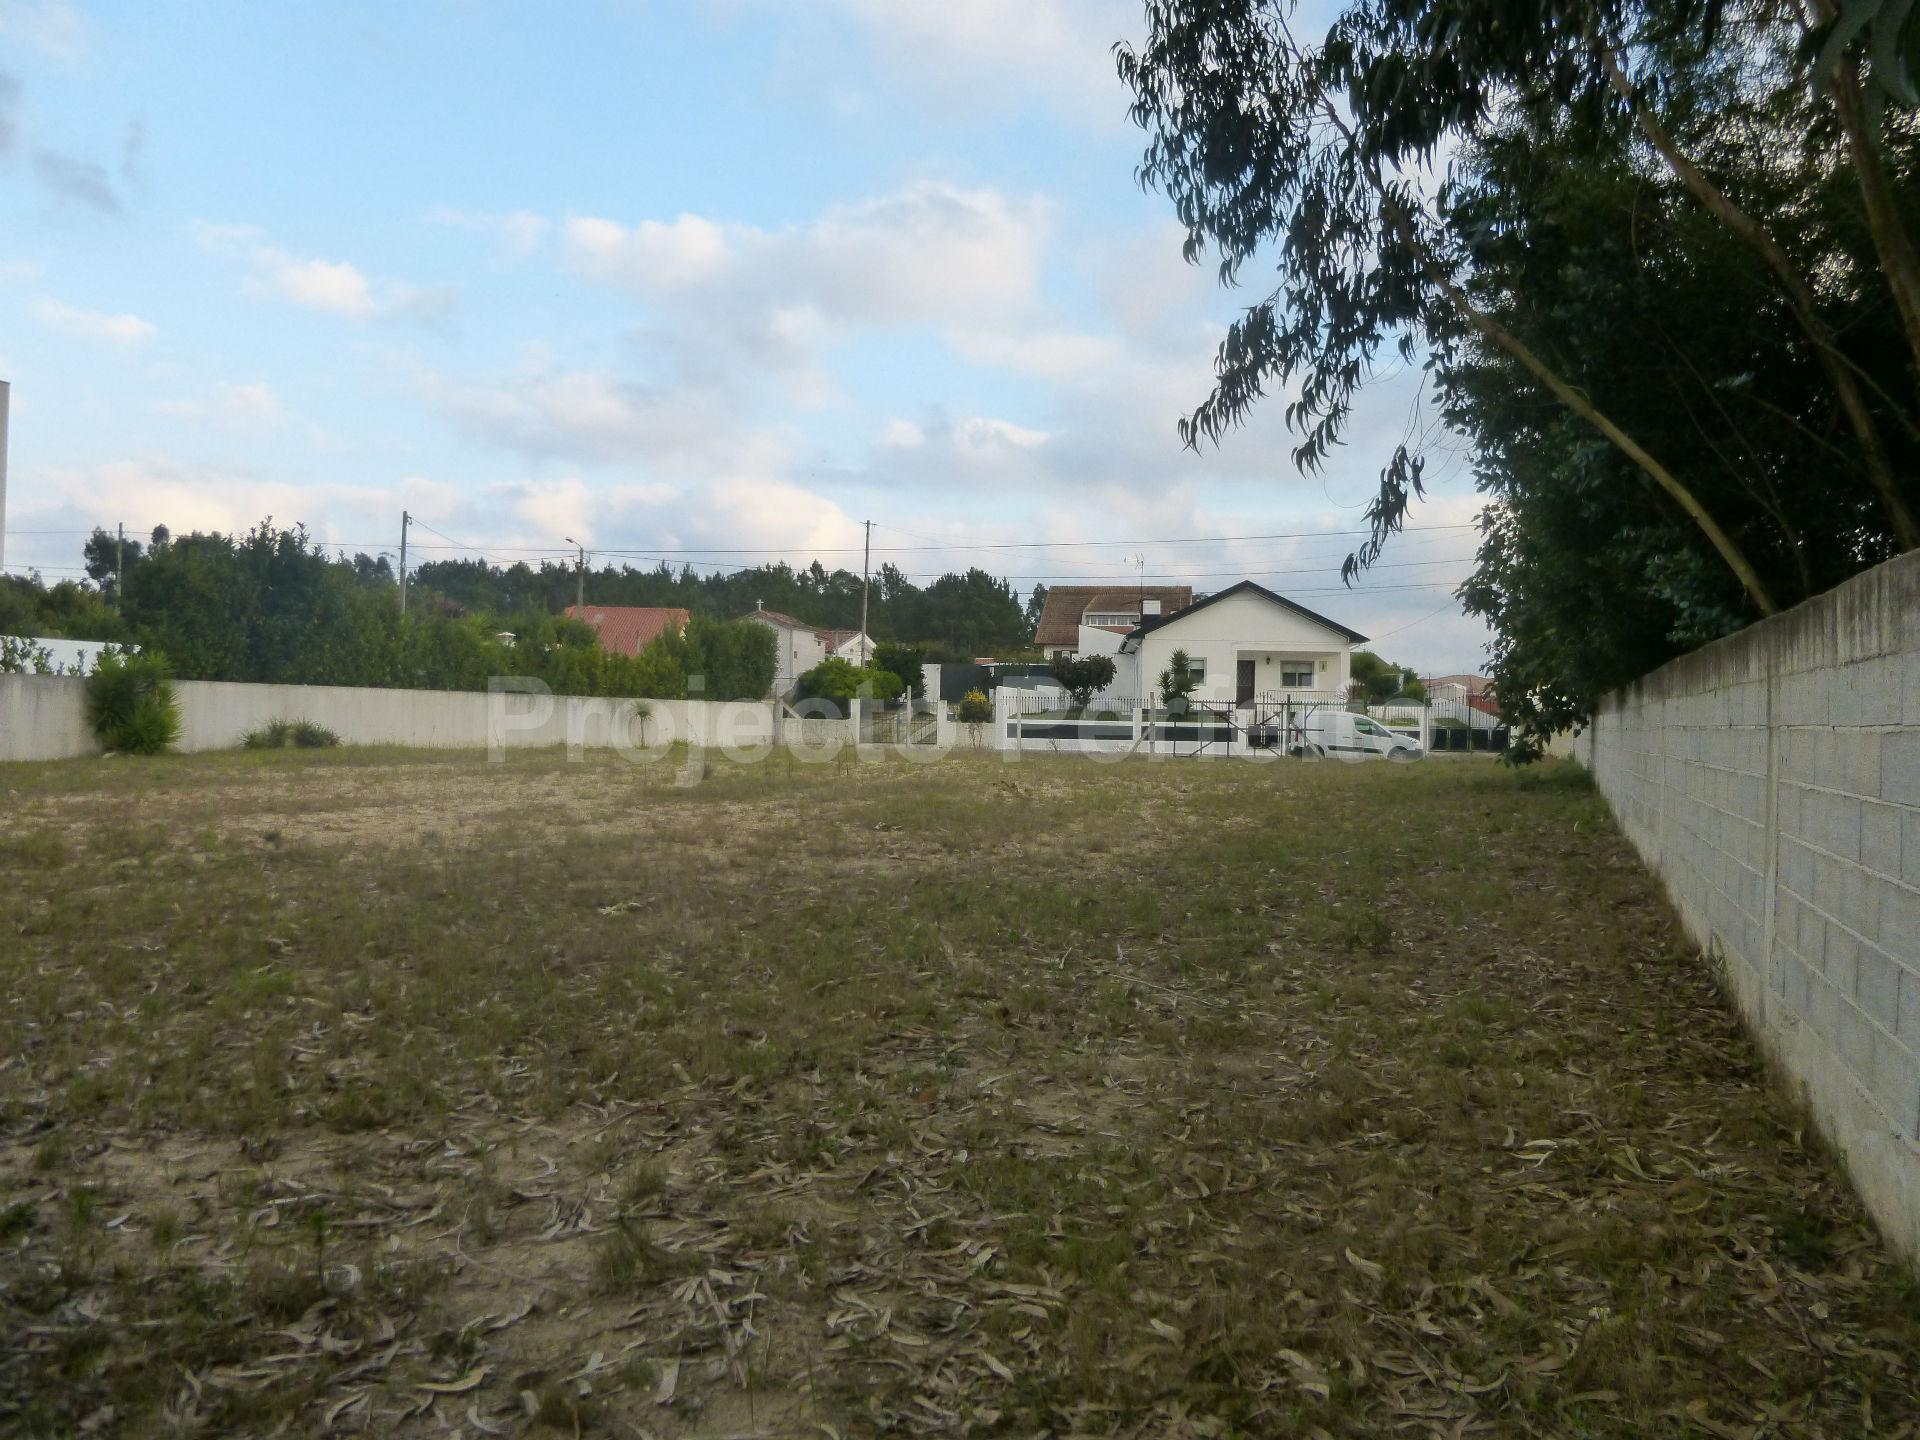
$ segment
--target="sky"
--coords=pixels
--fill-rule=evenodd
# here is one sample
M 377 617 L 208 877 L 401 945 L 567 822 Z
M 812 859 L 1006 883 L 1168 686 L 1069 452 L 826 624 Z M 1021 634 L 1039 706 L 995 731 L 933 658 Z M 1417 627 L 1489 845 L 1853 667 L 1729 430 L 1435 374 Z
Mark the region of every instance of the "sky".
M 1142 146 L 1109 52 L 1141 29 L 1138 0 L 575 0 L 551 7 L 487 0 L 362 4 L 0 0 L 0 378 L 14 382 L 5 568 L 69 578 L 91 527 L 244 530 L 268 515 L 351 552 L 397 551 L 403 509 L 416 517 L 408 558 L 560 556 L 577 540 L 605 560 L 729 569 L 779 558 L 859 569 L 866 520 L 874 554 L 920 581 L 978 564 L 1027 592 L 1037 582 L 1187 582 L 1206 592 L 1251 578 L 1374 638 L 1382 652 L 1425 673 L 1480 669 L 1486 632 L 1451 596 L 1476 546 L 1470 456 L 1454 445 L 1429 464 L 1432 493 L 1371 573 L 1349 590 L 1337 575 L 1392 446 L 1432 422 L 1419 371 L 1390 370 L 1364 396 L 1346 445 L 1321 473 L 1298 474 L 1277 396 L 1218 448 L 1183 450 L 1175 424 L 1208 394 L 1213 351 L 1228 321 L 1260 292 L 1222 290 L 1211 267 L 1187 265 L 1170 202 L 1134 181 Z

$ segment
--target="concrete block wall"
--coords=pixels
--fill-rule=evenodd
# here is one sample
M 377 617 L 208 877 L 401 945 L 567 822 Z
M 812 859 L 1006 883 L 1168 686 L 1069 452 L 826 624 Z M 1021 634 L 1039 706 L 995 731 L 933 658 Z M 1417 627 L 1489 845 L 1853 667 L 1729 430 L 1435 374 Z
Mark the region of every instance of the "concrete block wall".
M 599 698 L 194 681 L 178 681 L 175 686 L 183 720 L 179 749 L 188 752 L 235 748 L 245 733 L 277 719 L 314 721 L 336 732 L 346 743 L 470 749 L 570 746 L 593 748 L 658 746 L 676 741 L 716 747 L 753 748 L 804 739 L 817 746 L 852 739 L 837 722 L 785 722 L 777 706 L 767 702 L 623 701 Z M 84 718 L 84 679 L 64 676 L 0 675 L 0 761 L 39 761 L 100 754 Z M 645 721 L 635 721 L 634 706 L 645 708 Z
M 1742 1012 L 1785 1074 L 1802 1087 L 1818 1124 L 1844 1155 L 1852 1177 L 1891 1241 L 1920 1259 L 1920 552 L 1896 559 L 1792 610 L 1681 658 L 1606 699 L 1573 753 L 1591 769 L 1626 835 L 1665 884 L 1694 940 L 1720 958 Z

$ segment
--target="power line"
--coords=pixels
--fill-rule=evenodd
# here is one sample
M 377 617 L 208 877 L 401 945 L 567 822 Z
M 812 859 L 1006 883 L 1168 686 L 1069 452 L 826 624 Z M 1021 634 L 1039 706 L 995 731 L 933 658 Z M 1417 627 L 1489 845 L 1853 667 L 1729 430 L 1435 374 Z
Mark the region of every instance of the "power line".
M 1340 574 L 1344 567 L 1340 564 L 1259 569 L 1194 570 L 1144 571 L 1123 577 L 1111 574 L 1075 575 L 1070 579 L 1074 585 L 1131 587 L 1143 579 L 1165 580 L 1307 576 Z M 1384 561 L 1368 567 L 1361 574 L 1370 574 L 1377 570 L 1391 570 L 1471 563 L 1474 555 L 1457 555 L 1406 561 Z M 741 574 L 760 567 L 753 566 L 730 566 L 718 561 L 680 560 L 688 568 L 707 569 L 717 574 Z M 602 552 L 595 552 L 628 560 L 652 560 L 672 568 L 668 553 Z M 1060 581 L 1059 571 L 998 575 L 1001 580 Z M 897 572 L 908 580 L 936 578 L 953 571 Z
M 1453 608 L 1453 605 L 1444 605 L 1415 620 L 1388 631 L 1381 635 L 1370 637 L 1374 641 L 1384 640 L 1422 624 Z
M 1027 550 L 1065 550 L 1147 546 L 1229 544 L 1372 535 L 1370 528 L 1249 534 L 1113 540 L 966 542 L 959 541 L 914 545 L 873 545 L 875 553 L 916 553 Z M 617 557 L 788 555 L 804 551 L 816 556 L 862 553 L 864 547 L 822 547 L 799 543 L 785 546 L 761 547 L 698 546 L 654 547 L 645 552 L 603 548 L 594 553 Z M 420 548 L 465 550 L 485 554 L 565 555 L 571 547 L 494 545 L 485 548 L 464 544 L 419 521 L 415 522 L 448 543 Z M 1401 534 L 1453 531 L 1477 528 L 1477 521 L 1402 528 Z M 66 530 L 8 530 L 5 535 L 91 535 L 92 529 Z M 335 540 L 322 543 L 344 548 L 380 547 L 387 542 Z
M 1094 550 L 1123 545 L 1202 545 L 1332 538 L 1371 534 L 1369 530 L 1271 532 L 1263 535 L 1176 537 L 1153 541 L 1060 541 L 953 543 L 932 542 L 913 546 L 875 546 L 874 550 L 900 554 L 962 553 L 970 550 L 1001 551 Z M 744 573 L 758 566 L 695 556 L 794 555 L 807 546 L 783 547 L 660 547 L 648 550 L 604 550 L 595 552 L 610 559 L 647 561 L 709 571 L 711 576 Z M 1071 583 L 1123 587 L 1146 581 L 1180 581 L 1233 578 L 1278 580 L 1339 574 L 1343 565 L 1294 565 L 1259 569 L 1141 571 L 1125 576 L 1095 573 L 1070 576 Z M 411 522 L 445 543 L 411 542 L 410 549 L 463 551 L 478 556 L 483 564 L 508 566 L 507 554 L 557 562 L 572 558 L 559 547 L 492 546 L 489 551 L 460 541 L 416 519 Z M 1354 587 L 1345 584 L 1300 590 L 1294 593 L 1376 593 L 1392 590 L 1452 587 L 1460 579 Z M 1473 555 L 1378 562 L 1361 573 L 1469 563 Z M 1446 524 L 1406 527 L 1406 531 L 1440 536 L 1476 527 L 1472 521 Z M 1004 582 L 1062 582 L 1059 570 L 995 576 Z M 91 535 L 94 529 L 9 531 L 8 535 Z M 325 541 L 340 550 L 384 547 L 381 542 Z M 935 580 L 952 571 L 903 572 L 903 578 L 916 581 Z M 39 566 L 44 573 L 85 573 L 77 567 Z M 833 547 L 821 547 L 816 556 L 848 553 Z
M 410 516 L 411 524 L 415 527 L 425 530 L 445 541 L 455 549 L 467 551 L 475 554 L 488 563 L 495 563 L 494 557 L 480 547 L 465 544 L 429 525 L 417 516 Z M 447 548 L 442 546 L 422 547 L 416 541 L 413 548 L 431 548 L 438 549 Z

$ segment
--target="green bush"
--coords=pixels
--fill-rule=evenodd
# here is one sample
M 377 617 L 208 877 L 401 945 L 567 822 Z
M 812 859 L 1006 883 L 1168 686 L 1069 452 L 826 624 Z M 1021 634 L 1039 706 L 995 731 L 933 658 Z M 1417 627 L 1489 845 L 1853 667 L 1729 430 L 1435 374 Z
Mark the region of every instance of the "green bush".
M 900 678 L 906 694 L 915 697 L 924 696 L 924 668 L 926 653 L 925 648 L 892 642 L 883 642 L 874 647 L 872 664 L 879 669 L 891 673 Z
M 958 704 L 957 717 L 961 723 L 975 724 L 992 722 L 993 717 L 993 706 L 986 694 L 977 688 L 967 691 Z
M 1085 709 L 1094 693 L 1104 689 L 1112 683 L 1116 674 L 1115 662 L 1108 656 L 1091 655 L 1075 657 L 1055 656 L 1049 667 L 1052 676 L 1069 695 L 1077 708 Z
M 1165 707 L 1169 713 L 1177 716 L 1186 714 L 1190 707 L 1190 696 L 1202 683 L 1192 670 L 1190 657 L 1184 649 L 1177 649 L 1171 654 L 1169 668 L 1160 674 L 1159 685 Z
M 796 688 L 796 700 L 822 698 L 842 704 L 857 697 L 886 701 L 900 697 L 905 686 L 899 676 L 873 665 L 860 667 L 840 657 L 829 657 L 799 677 Z
M 131 654 L 109 649 L 102 654 L 93 673 L 87 680 L 85 703 L 88 722 L 103 746 L 112 753 L 157 754 L 170 748 L 180 739 L 181 719 L 172 684 L 172 669 L 164 657 L 155 653 Z
M 244 749 L 329 748 L 341 745 L 340 737 L 330 729 L 310 721 L 274 720 L 264 727 L 246 733 L 242 742 Z

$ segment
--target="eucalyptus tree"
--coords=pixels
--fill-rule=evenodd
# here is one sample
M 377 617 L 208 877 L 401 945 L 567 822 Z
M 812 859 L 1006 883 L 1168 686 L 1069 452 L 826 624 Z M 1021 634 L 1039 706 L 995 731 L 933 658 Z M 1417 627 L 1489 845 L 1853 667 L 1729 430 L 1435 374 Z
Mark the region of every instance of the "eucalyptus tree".
M 1230 329 L 1217 354 L 1215 389 L 1181 426 L 1187 443 L 1218 438 L 1274 386 L 1291 390 L 1286 417 L 1301 438 L 1294 461 L 1312 469 L 1342 437 L 1357 392 L 1384 352 L 1460 351 L 1463 337 L 1510 360 L 1525 382 L 1576 418 L 1651 484 L 1644 508 L 1682 514 L 1737 583 L 1742 614 L 1771 614 L 1777 588 L 1755 546 L 1792 546 L 1783 534 L 1748 536 L 1701 496 L 1686 463 L 1569 378 L 1564 337 L 1525 332 L 1476 287 L 1473 232 L 1460 226 L 1451 185 L 1434 173 L 1436 156 L 1469 153 L 1504 116 L 1527 113 L 1543 126 L 1582 126 L 1614 155 L 1629 124 L 1645 146 L 1633 163 L 1662 165 L 1696 203 L 1767 268 L 1848 428 L 1857 467 L 1900 548 L 1915 544 L 1913 466 L 1894 454 L 1920 435 L 1910 410 L 1911 377 L 1867 371 L 1841 343 L 1828 292 L 1859 293 L 1859 276 L 1836 273 L 1828 253 L 1792 255 L 1777 233 L 1779 217 L 1756 212 L 1688 144 L 1714 127 L 1678 135 L 1666 115 L 1700 57 L 1745 47 L 1753 69 L 1734 78 L 1750 116 L 1812 79 L 1866 207 L 1879 277 L 1905 323 L 1905 219 L 1884 153 L 1913 87 L 1903 79 L 1906 51 L 1886 39 L 1899 4 L 1887 0 L 1864 30 L 1781 9 L 1501 0 L 1355 0 L 1339 11 L 1321 39 L 1304 40 L 1288 0 L 1148 0 L 1146 43 L 1118 49 L 1119 70 L 1134 92 L 1133 116 L 1150 134 L 1140 179 L 1169 193 L 1188 232 L 1188 259 L 1216 251 L 1223 282 L 1270 253 L 1279 276 Z M 1374 535 L 1349 561 L 1348 574 L 1372 562 L 1422 489 L 1424 456 L 1396 447 L 1369 510 Z

